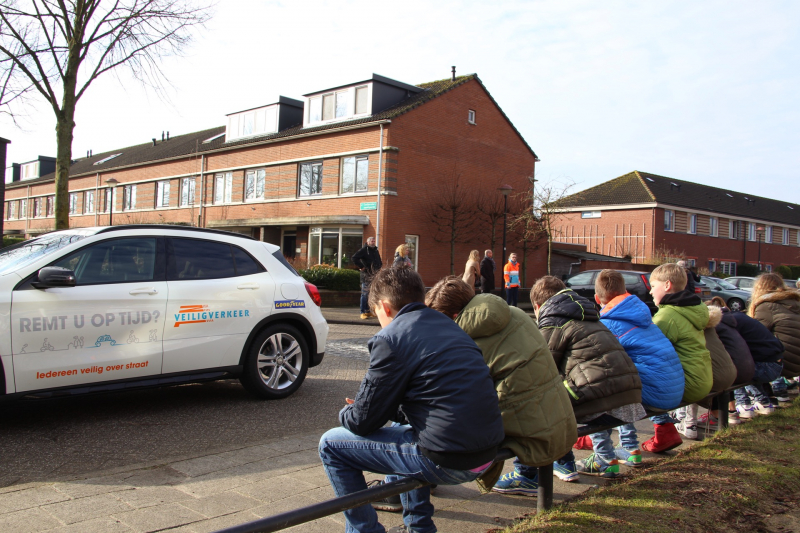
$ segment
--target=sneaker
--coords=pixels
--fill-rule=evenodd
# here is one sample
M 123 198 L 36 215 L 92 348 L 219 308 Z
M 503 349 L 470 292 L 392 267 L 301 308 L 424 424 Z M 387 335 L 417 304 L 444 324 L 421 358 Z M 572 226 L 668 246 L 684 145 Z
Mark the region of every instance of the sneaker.
M 707 430 L 713 431 L 717 431 L 719 427 L 719 423 L 717 418 L 711 412 L 707 412 L 697 418 L 697 425 Z
M 371 318 L 370 314 L 368 313 L 361 313 L 360 318 L 365 320 Z
M 766 404 L 756 401 L 753 406 L 754 412 L 761 415 L 766 415 L 774 413 L 775 409 L 773 405 L 768 401 Z
M 615 478 L 619 476 L 619 463 L 617 458 L 607 462 L 595 453 L 593 453 L 584 460 L 575 463 L 576 470 L 581 473 L 588 475 L 598 476 L 608 478 Z
M 558 477 L 561 480 L 567 482 L 574 482 L 579 480 L 579 475 L 576 469 L 576 465 L 574 461 L 571 461 L 563 464 L 554 461 L 553 466 L 554 476 Z
M 787 393 L 783 393 L 782 395 L 776 395 L 776 399 L 778 403 L 778 407 L 788 407 L 792 402 L 793 401 L 789 398 Z
M 684 410 L 680 409 L 676 410 L 674 410 L 669 413 L 673 420 L 674 420 L 676 424 L 681 421 L 686 417 L 686 414 Z
M 688 439 L 693 440 L 698 440 L 698 434 L 696 425 L 686 425 L 686 420 L 683 420 L 675 425 L 678 432 Z
M 734 409 L 735 410 L 729 410 L 728 413 L 728 425 L 731 426 L 737 425 L 741 424 L 740 416 L 738 411 Z
M 676 429 L 675 424 L 670 423 L 664 424 L 654 424 L 654 437 L 642 443 L 641 448 L 651 453 L 663 453 L 679 446 L 683 443 L 680 435 Z
M 491 490 L 503 494 L 517 494 L 529 496 L 536 496 L 538 489 L 538 476 L 533 479 L 523 476 L 515 470 L 502 476 Z
M 371 502 L 372 507 L 378 510 L 393 512 L 402 512 L 403 508 L 399 494 L 376 501 Z M 367 488 L 375 488 L 384 484 L 384 480 L 374 480 L 367 484 Z
M 736 405 L 736 410 L 738 413 L 740 419 L 751 419 L 755 417 L 755 410 L 753 406 L 749 405 L 739 404 L 741 405 Z
M 620 446 L 615 448 L 615 454 L 620 463 L 630 467 L 638 467 L 643 465 L 641 453 L 639 449 L 632 450 L 628 450 Z

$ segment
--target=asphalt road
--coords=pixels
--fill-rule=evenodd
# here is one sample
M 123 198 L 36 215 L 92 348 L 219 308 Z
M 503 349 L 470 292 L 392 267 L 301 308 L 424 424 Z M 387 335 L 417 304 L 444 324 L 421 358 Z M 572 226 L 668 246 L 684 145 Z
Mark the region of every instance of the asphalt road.
M 259 401 L 249 396 L 236 380 L 62 399 L 28 400 L 0 406 L 0 487 L 35 481 L 50 481 L 120 467 L 160 461 L 175 457 L 200 455 L 317 431 L 321 433 L 337 424 L 337 414 L 347 396 L 354 396 L 367 367 L 366 340 L 379 329 L 375 326 L 332 325 L 325 359 L 321 365 L 310 370 L 302 387 L 288 399 L 277 401 Z

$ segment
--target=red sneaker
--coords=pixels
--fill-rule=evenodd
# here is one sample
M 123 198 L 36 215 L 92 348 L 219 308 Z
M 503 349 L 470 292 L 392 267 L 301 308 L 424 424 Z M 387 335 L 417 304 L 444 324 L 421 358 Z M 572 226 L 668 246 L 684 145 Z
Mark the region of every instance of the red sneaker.
M 593 450 L 593 444 L 590 436 L 583 436 L 578 438 L 573 448 L 580 450 Z
M 654 425 L 655 436 L 642 444 L 641 448 L 646 451 L 653 453 L 661 453 L 676 448 L 682 444 L 682 440 L 673 423 Z

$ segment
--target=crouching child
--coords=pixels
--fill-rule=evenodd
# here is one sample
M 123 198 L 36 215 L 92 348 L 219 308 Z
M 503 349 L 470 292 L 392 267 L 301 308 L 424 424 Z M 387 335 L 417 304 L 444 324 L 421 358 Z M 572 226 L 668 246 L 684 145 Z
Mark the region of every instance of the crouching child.
M 363 471 L 385 474 L 388 482 L 407 476 L 437 485 L 454 485 L 474 480 L 491 465 L 504 436 L 502 420 L 494 385 L 480 351 L 471 338 L 448 317 L 424 306 L 424 285 L 419 275 L 408 267 L 380 270 L 371 282 L 369 302 L 383 329 L 369 341 L 370 364 L 353 404 L 346 405 L 338 414 L 341 427 L 330 430 L 321 437 L 319 451 L 325 471 L 337 497 L 367 489 Z M 434 510 L 430 500 L 430 487 L 426 486 L 401 495 L 405 532 L 430 533 L 437 531 L 432 519 Z M 372 505 L 365 505 L 345 512 L 346 532 L 381 533 L 385 532 Z M 389 421 L 396 422 L 391 427 L 383 427 Z

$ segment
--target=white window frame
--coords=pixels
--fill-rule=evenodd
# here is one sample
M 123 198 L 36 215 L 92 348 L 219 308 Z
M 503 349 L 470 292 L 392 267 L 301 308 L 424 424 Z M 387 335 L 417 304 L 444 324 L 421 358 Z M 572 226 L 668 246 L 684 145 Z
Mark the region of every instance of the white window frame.
M 772 273 L 773 269 L 773 265 L 769 263 L 762 263 L 763 267 L 764 265 L 764 270 L 769 273 Z
M 38 197 L 33 199 L 33 218 L 37 218 L 42 217 L 42 204 L 45 197 Z
M 719 271 L 730 276 L 736 276 L 737 265 L 736 262 L 730 261 L 719 261 Z
M 665 210 L 664 213 L 665 213 L 664 226 L 664 230 L 670 232 L 674 232 L 674 216 L 675 214 L 673 210 Z
M 214 175 L 214 185 L 213 204 L 216 205 L 228 204 L 232 202 L 233 172 L 226 172 L 224 173 L 219 173 Z
M 73 215 L 77 214 L 77 207 L 78 193 L 69 193 L 69 203 L 68 214 Z
M 360 116 L 365 116 L 370 114 L 372 98 L 372 84 L 365 84 L 334 90 L 328 91 L 308 97 L 306 101 L 306 110 L 304 120 L 304 126 L 316 125 L 345 120 Z M 363 88 L 367 91 L 365 105 L 366 109 L 359 112 L 356 111 L 357 99 L 357 92 Z M 332 112 L 332 117 L 325 118 L 324 100 L 327 96 L 333 99 Z M 337 101 L 344 103 L 345 109 L 345 113 L 337 116 Z
M 719 221 L 717 217 L 709 217 L 709 236 L 715 237 L 719 237 Z
M 716 272 L 717 262 L 714 260 L 708 260 L 708 269 L 710 273 Z
M 765 224 L 764 231 L 764 243 L 767 244 L 771 244 L 773 241 L 773 226 L 766 226 Z
M 88 190 L 84 192 L 84 211 L 83 209 L 84 214 L 94 214 L 94 202 L 95 190 Z
M 476 125 L 476 111 L 469 108 L 468 113 L 468 123 L 472 125 Z
M 156 182 L 156 201 L 155 208 L 168 208 L 170 205 L 170 180 L 161 180 Z
M 782 244 L 785 245 L 789 245 L 790 243 L 790 232 L 789 228 L 783 228 Z
M 27 207 L 27 199 L 21 199 L 20 202 L 19 213 L 19 217 L 17 218 L 24 219 L 28 218 Z
M 137 190 L 137 185 L 133 184 L 134 185 L 125 185 L 123 188 L 123 205 L 122 210 L 125 211 L 136 210 Z
M 419 254 L 419 243 L 420 235 L 410 235 L 406 234 L 405 237 L 405 242 L 409 247 L 412 251 L 413 255 L 413 266 L 414 270 L 418 270 Z
M 687 226 L 687 234 L 697 234 L 697 214 L 690 213 L 688 216 L 689 218 Z
M 181 178 L 180 185 L 180 193 L 179 206 L 184 207 L 193 206 L 195 201 L 196 180 L 192 177 Z
M 324 167 L 322 161 L 309 161 L 309 162 L 298 163 L 297 190 L 297 196 L 301 197 L 318 196 L 322 194 L 322 188 L 324 176 Z M 303 193 L 302 185 L 303 167 L 308 165 L 311 169 L 311 175 L 313 179 L 313 168 L 318 165 L 319 167 L 319 190 L 315 192 Z M 309 185 L 309 191 L 311 188 L 309 183 Z
M 45 197 L 45 217 L 54 216 L 55 195 Z
M 729 220 L 729 238 L 734 240 L 738 239 L 739 228 L 740 226 L 739 221 L 733 220 Z
M 245 173 L 244 188 L 244 197 L 246 202 L 259 201 L 265 198 L 266 169 L 256 169 L 254 170 L 249 170 Z
M 323 241 L 323 234 L 331 235 L 338 232 L 338 248 L 337 267 L 342 269 L 342 260 L 343 236 L 347 235 L 351 236 L 356 235 L 360 235 L 360 239 L 364 242 L 363 227 L 343 226 L 327 226 L 323 227 L 311 227 L 309 231 L 307 251 L 307 260 L 309 265 L 320 263 L 324 254 Z M 312 247 L 312 238 L 317 237 L 319 240 L 318 253 L 316 258 L 311 257 Z M 314 263 L 315 259 L 317 263 Z
M 340 165 L 341 169 L 340 176 L 340 195 L 352 194 L 368 192 L 369 186 L 369 159 L 368 155 L 364 155 L 360 156 L 354 156 L 342 157 Z M 345 162 L 350 159 L 353 160 L 352 190 L 348 191 L 345 190 L 345 171 L 347 167 Z M 359 163 L 365 163 L 367 176 L 365 187 L 361 189 L 358 188 L 358 173 Z
M 757 228 L 756 224 L 752 223 L 747 223 L 747 240 L 752 242 L 756 242 L 757 238 Z

